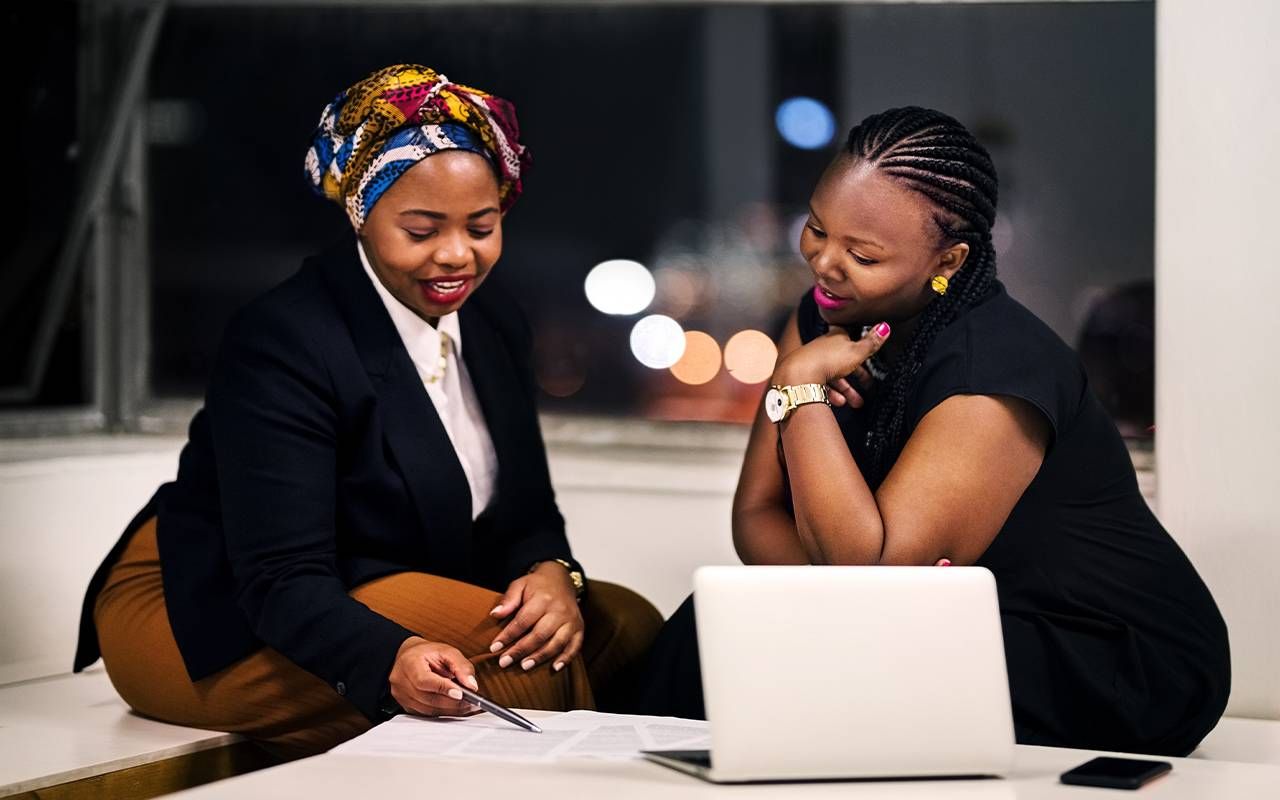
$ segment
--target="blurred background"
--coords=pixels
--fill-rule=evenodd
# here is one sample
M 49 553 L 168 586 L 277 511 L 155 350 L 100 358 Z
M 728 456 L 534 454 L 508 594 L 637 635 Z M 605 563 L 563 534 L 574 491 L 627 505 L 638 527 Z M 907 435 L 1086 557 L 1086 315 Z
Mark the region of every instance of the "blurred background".
M 1080 353 L 1093 386 L 1129 440 L 1144 495 L 1205 577 L 1232 628 L 1233 713 L 1280 720 L 1275 565 L 1280 559 L 1276 519 L 1280 321 L 1270 289 L 1280 180 L 1280 5 L 1273 0 L 787 3 L 665 2 L 316 2 L 50 0 L 4 4 L 4 214 L 0 258 L 0 609 L 0 683 L 62 673 L 70 663 L 83 588 L 97 563 L 158 483 L 170 479 L 228 315 L 348 228 L 340 209 L 309 194 L 301 163 L 320 110 L 341 89 L 386 63 L 417 60 L 514 100 L 536 162 L 524 196 L 508 218 L 505 256 L 494 276 L 519 293 L 533 321 L 550 469 L 576 554 L 592 576 L 632 586 L 670 613 L 686 595 L 695 566 L 736 563 L 728 521 L 750 417 L 774 356 L 771 341 L 808 282 L 794 230 L 814 182 L 852 123 L 887 107 L 919 102 L 948 111 L 974 130 L 994 155 L 1003 180 L 997 238 L 1001 279 Z M 1160 447 L 1152 449 L 1151 420 L 1159 418 Z
M 1149 439 L 1153 416 L 1154 4 L 1147 2 L 993 4 L 431 3 L 46 2 L 9 5 L 2 13 L 13 38 L 0 57 L 12 82 L 2 135 L 9 158 L 8 234 L 0 256 L 0 433 L 181 429 L 200 398 L 223 327 L 233 310 L 296 270 L 302 258 L 340 236 L 348 225 L 339 208 L 312 196 L 302 173 L 303 152 L 322 108 L 340 89 L 390 62 L 419 62 L 513 100 L 535 162 L 524 196 L 506 220 L 506 250 L 495 276 L 521 297 L 536 330 L 536 370 L 543 411 L 554 416 L 743 423 L 750 420 L 774 361 L 773 341 L 811 279 L 795 248 L 810 190 L 851 125 L 870 113 L 906 103 L 933 106 L 958 117 L 987 145 L 1001 174 L 1001 207 L 995 232 L 1001 277 L 1012 292 L 1082 353 L 1094 387 L 1130 439 Z

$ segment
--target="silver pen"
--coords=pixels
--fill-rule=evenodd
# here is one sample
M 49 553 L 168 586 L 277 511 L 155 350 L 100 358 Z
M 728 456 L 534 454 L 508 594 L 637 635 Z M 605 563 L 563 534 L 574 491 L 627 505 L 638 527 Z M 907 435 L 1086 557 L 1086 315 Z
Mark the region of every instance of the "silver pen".
M 491 701 L 464 687 L 459 687 L 465 700 L 502 719 L 528 731 L 539 734 L 543 732 L 541 728 L 526 718 L 498 704 Z

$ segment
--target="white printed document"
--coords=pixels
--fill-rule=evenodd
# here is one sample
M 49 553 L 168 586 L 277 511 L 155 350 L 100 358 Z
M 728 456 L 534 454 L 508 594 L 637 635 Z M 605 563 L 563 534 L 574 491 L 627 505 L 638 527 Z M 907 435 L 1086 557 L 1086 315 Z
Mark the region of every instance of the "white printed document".
M 400 715 L 335 748 L 332 752 L 337 754 L 533 762 L 546 762 L 576 758 L 599 759 L 616 761 L 638 758 L 641 750 L 662 749 L 710 749 L 710 734 L 708 722 L 666 717 L 638 716 L 581 711 L 553 714 L 542 712 L 518 711 L 544 729 L 541 735 L 525 731 L 488 714 L 462 718 L 428 718 Z

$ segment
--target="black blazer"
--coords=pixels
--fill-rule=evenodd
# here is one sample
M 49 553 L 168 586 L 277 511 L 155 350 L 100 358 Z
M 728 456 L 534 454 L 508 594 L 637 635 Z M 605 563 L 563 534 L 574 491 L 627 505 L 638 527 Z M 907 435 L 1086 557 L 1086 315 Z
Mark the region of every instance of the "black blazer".
M 552 489 L 534 403 L 530 329 L 511 299 L 487 281 L 460 311 L 463 354 L 495 446 L 499 468 L 495 501 L 473 526 L 468 482 L 436 411 L 381 300 L 359 262 L 353 236 L 322 255 L 307 259 L 296 274 L 237 313 L 225 332 L 203 409 L 194 416 L 175 482 L 164 484 L 134 520 L 95 574 L 86 595 L 74 668 L 79 671 L 100 657 L 92 611 L 97 594 L 134 530 L 155 515 L 164 589 L 171 627 L 192 681 L 208 676 L 267 644 L 327 682 L 375 722 L 386 717 L 380 707 L 397 650 L 411 632 L 347 596 L 349 589 L 383 575 L 412 569 L 500 589 L 538 560 L 572 558 Z

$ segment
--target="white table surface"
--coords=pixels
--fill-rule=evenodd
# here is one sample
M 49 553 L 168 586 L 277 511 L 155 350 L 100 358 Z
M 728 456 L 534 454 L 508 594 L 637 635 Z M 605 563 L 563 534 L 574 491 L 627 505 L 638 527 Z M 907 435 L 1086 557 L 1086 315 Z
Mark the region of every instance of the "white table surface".
M 99 667 L 78 675 L 66 675 L 0 687 L 0 796 L 24 792 L 238 742 L 239 736 L 166 724 L 145 719 L 132 713 L 111 685 L 105 672 Z
M 511 800 L 628 800 L 632 798 L 788 797 L 893 798 L 990 798 L 997 800 L 1056 798 L 1163 798 L 1167 800 L 1231 798 L 1280 798 L 1280 766 L 1173 758 L 1174 770 L 1135 793 L 1061 785 L 1058 775 L 1100 753 L 1070 749 L 1018 746 L 1014 773 L 1006 779 L 832 782 L 803 784 L 714 785 L 646 761 L 618 762 L 565 761 L 553 765 L 326 754 L 201 787 L 173 796 L 203 800 L 211 798 L 297 798 L 301 800 L 345 800 L 368 797 L 457 797 Z
M 1280 720 L 1223 717 L 1215 728 L 1200 744 L 1190 757 L 1217 760 L 1242 761 L 1280 766 Z

